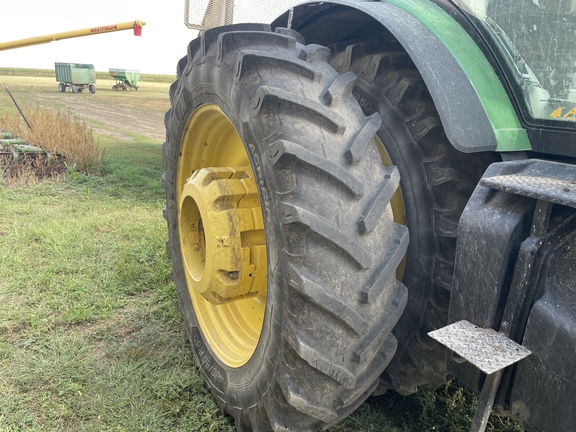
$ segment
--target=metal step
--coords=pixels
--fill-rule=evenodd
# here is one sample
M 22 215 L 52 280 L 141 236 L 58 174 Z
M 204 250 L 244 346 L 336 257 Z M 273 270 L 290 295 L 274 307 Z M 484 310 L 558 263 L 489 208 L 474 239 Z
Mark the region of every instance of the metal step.
M 482 328 L 464 320 L 462 320 L 427 334 L 452 351 L 456 361 L 467 361 L 487 374 L 476 410 L 474 418 L 470 428 L 470 432 L 481 432 L 485 431 L 499 385 L 505 368 L 512 365 L 531 354 L 529 350 L 510 339 L 503 333 L 490 328 Z
M 505 335 L 492 329 L 481 328 L 465 320 L 463 320 L 428 333 L 428 335 L 455 353 L 459 357 L 469 362 L 487 374 L 491 374 L 507 367 L 532 354 L 529 350 L 510 339 Z

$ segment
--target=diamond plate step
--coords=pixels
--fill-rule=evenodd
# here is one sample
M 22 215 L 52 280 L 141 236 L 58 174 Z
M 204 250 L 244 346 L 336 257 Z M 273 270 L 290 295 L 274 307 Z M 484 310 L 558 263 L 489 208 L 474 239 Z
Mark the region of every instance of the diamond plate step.
M 498 164 L 504 168 L 493 176 L 487 172 L 486 176 L 480 180 L 480 185 L 503 191 L 536 199 L 576 208 L 576 167 L 568 164 L 534 159 L 494 164 L 495 168 Z
M 427 334 L 487 374 L 491 374 L 507 367 L 530 355 L 531 351 L 507 337 L 503 334 L 492 329 L 481 328 L 465 320 L 463 320 L 438 329 Z

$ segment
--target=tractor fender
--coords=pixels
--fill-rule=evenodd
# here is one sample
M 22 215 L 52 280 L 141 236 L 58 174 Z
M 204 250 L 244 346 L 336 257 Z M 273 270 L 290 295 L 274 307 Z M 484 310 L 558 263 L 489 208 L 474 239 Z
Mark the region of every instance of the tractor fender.
M 352 0 L 330 0 L 299 5 L 291 9 L 272 23 L 272 27 L 289 27 L 301 33 L 308 43 L 328 45 L 350 38 L 346 23 L 347 10 L 353 22 L 359 19 L 373 20 L 380 24 L 371 35 L 362 34 L 363 38 L 377 40 L 380 32 L 388 31 L 398 40 L 419 70 L 435 104 L 448 139 L 457 150 L 467 153 L 486 151 L 515 151 L 531 149 L 528 137 L 504 88 L 490 63 L 468 33 L 444 10 L 427 0 L 356 1 Z M 341 25 L 335 25 L 334 18 L 343 20 Z

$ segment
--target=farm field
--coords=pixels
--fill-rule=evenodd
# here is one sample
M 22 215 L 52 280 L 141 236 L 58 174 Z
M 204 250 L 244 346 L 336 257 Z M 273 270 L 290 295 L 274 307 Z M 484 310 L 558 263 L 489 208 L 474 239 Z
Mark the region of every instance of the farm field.
M 141 92 L 112 91 L 113 79 L 98 75 L 95 94 L 59 92 L 54 77 L 48 72 L 0 70 L 0 84 L 5 83 L 25 114 L 29 106 L 73 115 L 90 127 L 106 155 L 99 175 L 87 175 L 71 170 L 55 179 L 17 186 L 0 184 L 0 431 L 193 431 L 230 432 L 236 430 L 232 419 L 222 415 L 198 376 L 182 327 L 174 286 L 170 280 L 171 264 L 165 248 L 166 228 L 162 213 L 164 194 L 161 182 L 164 165 L 161 148 L 164 137 L 164 114 L 169 108 L 168 86 L 175 77 L 144 76 L 140 83 Z M 453 383 L 439 389 L 423 391 L 408 397 L 389 394 L 369 399 L 354 415 L 330 430 L 334 432 L 373 432 L 468 431 L 476 398 Z M 518 432 L 523 430 L 511 422 L 493 415 L 488 431 Z M 15 112 L 15 106 L 2 85 L 0 89 L 0 112 Z
M 60 93 L 57 88 L 57 83 L 54 77 L 3 75 L 0 68 L 0 79 L 16 97 L 19 105 L 32 105 L 39 104 L 53 110 L 68 111 L 87 123 L 97 135 L 101 135 L 104 142 L 108 138 L 115 141 L 131 141 L 138 136 L 143 136 L 155 141 L 162 141 L 164 137 L 163 116 L 169 107 L 168 92 L 170 82 L 140 82 L 141 91 L 113 91 L 112 86 L 115 82 L 112 78 L 104 79 L 97 79 L 95 95 L 87 92 L 72 94 L 68 92 Z M 14 109 L 14 105 L 3 87 L 0 99 L 0 109 Z

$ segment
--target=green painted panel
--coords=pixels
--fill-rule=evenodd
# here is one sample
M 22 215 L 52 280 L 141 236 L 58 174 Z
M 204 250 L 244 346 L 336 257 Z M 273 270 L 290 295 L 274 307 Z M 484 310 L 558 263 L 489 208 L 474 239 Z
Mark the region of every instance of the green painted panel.
M 493 129 L 497 144 L 497 151 L 515 151 L 532 150 L 526 131 L 522 127 L 515 110 L 507 94 L 494 70 L 480 49 L 464 29 L 442 9 L 428 0 L 382 0 L 383 2 L 392 4 L 402 9 L 417 19 L 440 40 L 452 54 L 468 77 L 479 98 Z

